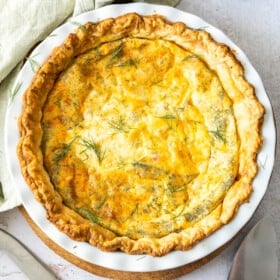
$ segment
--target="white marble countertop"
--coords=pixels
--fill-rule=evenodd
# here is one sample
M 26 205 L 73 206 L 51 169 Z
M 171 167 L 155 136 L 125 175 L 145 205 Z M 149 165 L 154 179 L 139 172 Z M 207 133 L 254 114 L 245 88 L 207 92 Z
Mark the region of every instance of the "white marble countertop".
M 280 1 L 276 0 L 237 0 L 233 1 L 229 0 L 220 1 L 218 0 L 196 1 L 181 0 L 178 8 L 196 15 L 225 32 L 246 54 L 260 75 L 272 104 L 274 111 L 276 124 L 279 128 L 280 114 L 280 80 L 279 76 L 280 70 Z M 268 216 L 274 224 L 278 239 L 280 241 L 280 189 L 279 185 L 280 177 L 279 144 L 277 149 L 275 165 L 271 180 L 267 191 L 262 201 L 253 217 L 231 244 L 218 256 L 202 267 L 180 278 L 188 280 L 209 279 L 222 280 L 226 279 L 229 271 L 232 260 L 237 248 L 244 236 L 254 224 L 263 216 Z M 18 209 L 14 209 L 6 212 L 0 213 L 0 227 L 6 230 L 14 235 L 26 245 L 33 253 L 57 275 L 58 279 L 82 279 L 86 280 L 95 279 L 104 279 L 104 278 L 91 274 L 79 268 L 63 259 L 46 246 L 32 230 L 23 217 Z M 0 249 L 0 280 L 21 279 L 27 279 L 4 253 Z M 278 279 L 280 279 L 280 273 L 278 273 Z

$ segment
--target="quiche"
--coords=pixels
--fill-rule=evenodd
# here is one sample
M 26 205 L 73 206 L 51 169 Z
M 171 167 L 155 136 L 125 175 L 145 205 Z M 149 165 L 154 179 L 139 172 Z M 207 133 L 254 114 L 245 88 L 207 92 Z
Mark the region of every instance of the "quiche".
M 144 16 L 134 13 L 129 13 L 121 16 L 83 25 L 68 36 L 62 45 L 55 48 L 37 72 L 31 84 L 23 95 L 23 109 L 18 121 L 20 136 L 17 151 L 23 176 L 37 199 L 46 209 L 47 219 L 61 231 L 75 240 L 88 242 L 104 251 L 121 251 L 131 254 L 149 254 L 153 256 L 162 256 L 173 250 L 187 250 L 231 220 L 242 203 L 247 202 L 253 190 L 252 182 L 257 172 L 256 156 L 262 143 L 261 126 L 264 113 L 264 108 L 255 96 L 254 89 L 246 80 L 242 66 L 228 46 L 217 42 L 204 30 L 195 30 L 180 22 L 171 22 L 159 14 Z

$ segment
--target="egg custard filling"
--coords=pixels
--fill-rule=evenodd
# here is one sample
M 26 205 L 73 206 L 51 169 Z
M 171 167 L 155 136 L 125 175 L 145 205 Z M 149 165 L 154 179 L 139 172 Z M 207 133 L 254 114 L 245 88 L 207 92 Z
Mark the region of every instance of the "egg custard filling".
M 136 14 L 128 14 L 114 19 L 108 19 L 96 24 L 89 23 L 70 35 L 63 45 L 55 49 L 37 73 L 33 82 L 24 95 L 24 106 L 19 123 L 21 137 L 18 147 L 18 153 L 24 177 L 38 199 L 45 207 L 48 219 L 73 239 L 86 241 L 106 251 L 121 250 L 128 253 L 146 253 L 156 256 L 161 256 L 173 250 L 187 250 L 231 219 L 241 203 L 247 201 L 252 191 L 251 183 L 257 171 L 255 158 L 261 144 L 260 127 L 264 107 L 256 99 L 252 86 L 245 80 L 243 69 L 229 48 L 214 41 L 206 31 L 190 29 L 181 23 L 171 23 L 160 16 L 140 16 Z

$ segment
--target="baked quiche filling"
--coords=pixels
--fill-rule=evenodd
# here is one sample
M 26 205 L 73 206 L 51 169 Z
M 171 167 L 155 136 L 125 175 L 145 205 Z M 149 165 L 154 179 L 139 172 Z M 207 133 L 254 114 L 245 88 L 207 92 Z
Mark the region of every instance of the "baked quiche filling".
M 119 235 L 125 235 L 133 238 L 148 237 L 160 237 L 172 232 L 181 230 L 200 217 L 209 213 L 221 202 L 227 190 L 235 179 L 238 161 L 238 139 L 232 109 L 232 103 L 226 94 L 217 76 L 196 56 L 169 42 L 164 41 L 127 38 L 104 44 L 78 57 L 68 69 L 60 75 L 49 95 L 43 110 L 43 150 L 44 162 L 55 188 L 61 195 L 65 204 L 87 218 L 111 230 Z
M 255 157 L 261 142 L 259 130 L 263 109 L 254 96 L 253 89 L 244 79 L 243 70 L 229 49 L 216 43 L 203 31 L 194 31 L 181 24 L 173 24 L 158 16 L 144 17 L 130 14 L 118 18 L 84 26 L 55 52 L 39 71 L 38 77 L 25 95 L 25 108 L 19 122 L 22 137 L 18 149 L 24 175 L 36 197 L 46 207 L 48 218 L 60 229 L 75 239 L 86 240 L 104 250 L 122 250 L 129 253 L 149 253 L 153 255 L 163 255 L 174 249 L 185 250 L 229 221 L 240 204 L 247 200 L 252 190 L 251 182 L 256 172 Z M 216 47 L 207 54 L 211 42 Z M 131 33 L 123 35 L 122 31 L 131 28 Z M 220 54 L 215 51 L 221 46 Z M 32 140 L 32 133 L 38 137 Z M 127 25 L 123 27 L 124 19 Z

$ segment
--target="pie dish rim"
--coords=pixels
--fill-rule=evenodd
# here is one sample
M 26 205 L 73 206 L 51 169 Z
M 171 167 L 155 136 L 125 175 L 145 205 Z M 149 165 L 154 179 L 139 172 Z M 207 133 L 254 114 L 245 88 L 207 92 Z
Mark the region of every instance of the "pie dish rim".
M 182 17 L 184 17 L 187 13 L 180 11 L 177 10 L 173 8 L 146 4 L 130 4 L 125 6 L 125 10 L 123 6 L 119 7 L 122 9 L 121 15 L 122 14 L 129 12 L 126 10 L 133 9 L 130 11 L 136 11 L 141 14 L 139 10 L 141 7 L 144 11 L 144 13 L 150 11 L 153 13 L 156 10 L 158 14 L 162 14 L 170 18 L 170 14 L 174 15 L 174 14 L 178 13 Z M 30 208 L 31 208 L 29 203 L 32 198 L 28 197 L 29 195 L 23 191 L 20 186 L 19 192 L 23 200 L 23 203 L 29 214 L 33 212 Z M 261 82 L 260 79 L 256 73 L 253 73 L 257 83 L 259 83 L 257 87 L 257 96 L 261 93 L 265 93 Z M 240 58 L 240 55 L 243 59 L 246 58 L 242 51 L 237 47 L 230 41 L 227 41 L 230 43 L 226 43 L 232 46 Z M 191 14 L 191 17 L 194 17 L 200 24 L 203 23 L 203 26 L 209 26 L 208 30 L 209 29 L 213 30 L 212 29 L 216 31 L 216 29 L 203 21 L 199 21 L 199 19 Z M 78 22 L 84 16 L 86 18 L 93 13 L 94 17 L 99 11 L 94 11 L 85 14 L 78 17 L 77 18 Z M 33 214 L 32 213 L 31 216 L 38 224 L 42 223 L 42 218 L 43 217 L 35 217 L 38 216 Z M 232 222 L 233 222 L 237 219 L 238 219 L 242 220 L 243 219 L 238 216 L 242 215 L 239 212 L 245 212 L 240 210 L 245 207 L 242 206 L 239 210 L 237 216 L 236 216 Z M 273 164 L 269 167 L 268 174 L 266 174 L 266 178 L 267 182 L 268 182 L 270 175 Z M 107 12 L 103 13 L 105 14 L 109 12 L 112 7 L 108 6 L 100 9 Z M 266 100 L 265 105 L 269 109 L 268 111 L 266 107 L 266 113 L 267 115 L 270 111 L 269 105 L 269 100 Z M 218 29 L 214 37 L 217 36 L 224 36 L 226 35 L 222 34 Z M 8 139 L 10 134 L 8 128 L 7 121 L 6 123 L 7 139 Z M 169 254 L 168 255 L 172 256 L 177 253 L 181 254 L 182 253 L 186 254 L 186 252 L 173 252 Z M 42 47 L 42 43 L 40 46 L 35 49 L 31 55 L 35 55 L 38 50 L 38 48 Z M 195 251 L 195 248 L 202 246 L 203 248 L 203 244 L 199 244 L 204 241 L 201 241 L 200 243 L 196 245 L 194 249 L 190 249 Z M 8 141 L 7 142 L 7 148 L 8 154 L 9 156 L 10 146 L 8 143 L 12 143 Z M 245 65 L 249 67 L 249 68 L 252 67 L 249 62 L 246 61 Z M 160 262 L 164 262 L 163 258 L 167 259 L 170 257 L 166 256 L 165 256 L 160 258 L 162 261 Z M 167 261 L 167 266 L 163 267 L 166 268 L 173 268 L 174 266 L 170 266 Z M 112 268 L 121 269 L 118 267 L 110 267 L 112 266 L 116 266 L 113 264 L 109 264 L 109 267 Z M 11 119 L 11 111 L 13 110 L 9 110 L 8 112 L 8 116 L 7 120 L 10 116 Z M 29 67 L 31 65 L 25 65 L 22 71 L 24 71 L 24 69 Z M 229 225 L 223 226 L 223 228 L 230 228 L 230 223 Z M 189 261 L 190 262 L 194 261 L 200 257 L 198 257 L 190 260 Z M 175 265 L 176 266 L 188 263 L 188 261 L 183 263 L 182 263 Z M 271 152 L 269 153 L 274 155 L 274 151 L 269 151 Z M 146 271 L 147 268 L 142 268 L 144 269 L 140 271 Z M 273 142 L 275 137 L 272 137 L 274 138 L 269 140 Z M 119 253 L 114 253 L 115 255 L 118 254 L 124 254 L 117 252 Z M 114 11 L 116 8 L 116 6 L 113 6 Z M 138 272 L 139 267 L 135 268 Z M 264 125 L 266 124 L 266 120 L 264 120 Z M 274 129 L 275 131 L 274 123 L 272 129 Z M 220 230 L 218 230 L 217 233 L 219 235 Z M 206 239 L 211 239 L 211 236 Z M 46 43 L 47 48 L 48 47 L 48 43 Z M 21 80 L 19 76 L 18 81 Z M 266 94 L 265 96 L 265 100 L 267 98 Z M 275 144 L 274 142 L 273 148 L 274 149 Z M 269 120 L 271 124 L 271 119 L 269 119 Z M 261 200 L 261 197 L 257 198 Z M 252 215 L 254 211 L 250 213 Z M 243 220 L 243 222 L 243 226 L 245 224 Z M 132 256 L 128 256 L 132 258 L 134 257 Z M 159 268 L 162 265 L 158 265 Z M 158 271 L 158 268 L 154 269 Z M 254 83 L 250 82 L 255 86 Z M 178 16 L 177 18 L 176 16 L 176 22 L 177 20 Z M 257 177 L 260 176 L 259 173 Z M 149 260 L 149 258 L 151 257 L 147 256 Z M 122 268 L 121 268 L 123 270 L 127 270 Z M 262 155 L 258 157 L 262 157 Z M 274 159 L 275 158 L 273 158 L 272 163 Z M 11 164 L 11 160 L 9 163 Z M 271 164 L 271 160 L 269 163 Z M 132 268 L 128 268 L 129 270 Z M 265 162 L 263 163 L 266 163 L 266 159 Z M 14 176 L 13 172 L 13 170 L 12 173 Z M 254 191 L 253 196 L 255 193 Z M 264 193 L 261 196 L 262 197 Z M 167 15 L 164 14 L 166 13 Z M 273 124 L 273 119 L 272 122 Z M 107 254 L 109 253 L 104 253 Z

